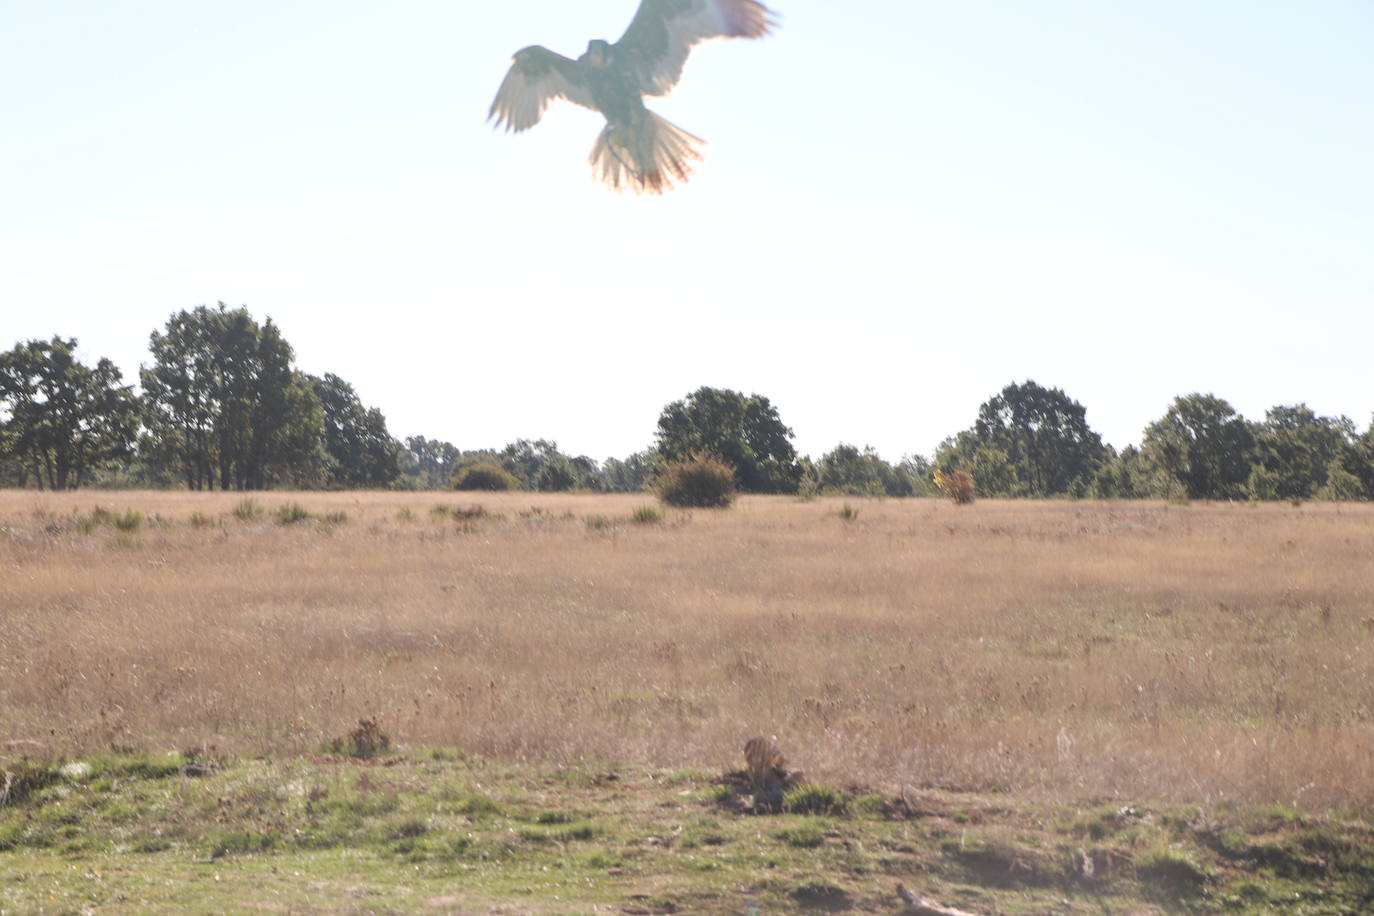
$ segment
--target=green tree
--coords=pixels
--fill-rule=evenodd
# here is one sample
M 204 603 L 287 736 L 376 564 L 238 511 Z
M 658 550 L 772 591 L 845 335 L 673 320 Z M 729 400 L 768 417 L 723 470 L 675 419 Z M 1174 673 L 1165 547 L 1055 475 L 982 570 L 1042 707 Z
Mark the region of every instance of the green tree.
M 1083 492 L 1108 455 L 1101 437 L 1087 425 L 1085 408 L 1059 388 L 1045 388 L 1031 379 L 1021 384 L 1010 384 L 982 405 L 969 437 L 975 457 L 981 450 L 983 458 L 970 461 L 970 465 L 989 464 L 997 452 L 1005 455 L 1009 473 L 1004 495 L 1043 497 Z M 978 476 L 977 467 L 971 467 L 981 493 L 992 481 Z
M 30 471 L 39 488 L 76 489 L 92 471 L 132 455 L 139 422 L 141 404 L 129 386 L 122 385 L 122 374 L 110 360 L 101 358 L 93 369 L 75 359 L 76 338 L 64 340 L 56 336 L 49 341 L 35 340 L 18 344 L 0 357 L 0 457 L 27 470 L 14 476 L 26 478 Z
M 1157 475 L 1143 459 L 1140 450 L 1134 446 L 1127 446 L 1119 454 L 1109 447 L 1108 456 L 1096 473 L 1087 491 L 1088 495 L 1101 499 L 1147 499 L 1164 495 L 1164 488 L 1157 483 Z
M 153 364 L 142 369 L 141 377 L 149 407 L 151 435 L 159 442 L 153 452 L 179 467 L 189 489 L 260 489 L 275 481 L 290 481 L 302 486 L 317 480 L 326 463 L 322 409 L 309 381 L 292 369 L 293 351 L 270 318 L 260 327 L 244 307 L 231 310 L 221 302 L 214 310 L 203 306 L 173 314 L 162 332 L 154 331 L 149 340 Z
M 936 451 L 933 469 L 949 476 L 962 469 L 972 475 L 978 495 L 982 497 L 1012 497 L 1028 495 L 1018 478 L 1010 457 L 1005 451 L 989 443 L 980 441 L 972 428 L 944 440 Z
M 919 467 L 912 458 L 896 466 L 885 461 L 870 445 L 861 450 L 854 446 L 842 443 L 822 457 L 816 468 L 817 487 L 823 492 L 862 496 L 884 496 L 903 497 L 913 495 L 916 491 L 925 492 L 925 488 L 913 479 L 913 474 L 926 472 L 922 461 Z
M 920 454 L 912 454 L 903 457 L 894 467 L 894 472 L 902 478 L 910 489 L 909 493 L 891 495 L 932 496 L 939 495 L 933 480 L 933 463 Z
M 579 481 L 579 474 L 568 457 L 554 452 L 540 467 L 535 477 L 535 489 L 544 492 L 563 492 L 577 488 Z
M 642 492 L 646 490 L 655 473 L 659 460 L 656 452 L 652 450 L 645 450 L 630 455 L 624 459 L 607 458 L 602 464 L 602 472 L 605 488 L 611 492 Z
M 401 454 L 401 468 L 403 485 L 410 489 L 442 489 L 448 487 L 457 467 L 461 453 L 457 447 L 446 441 L 425 439 L 422 435 L 406 437 L 404 450 Z
M 656 448 L 663 461 L 687 461 L 700 454 L 718 455 L 734 468 L 737 484 L 743 491 L 761 493 L 796 493 L 801 477 L 801 466 L 792 443 L 793 431 L 782 423 L 776 409 L 767 398 L 756 394 L 747 397 L 736 391 L 702 387 L 683 400 L 672 402 L 664 408 L 657 425 Z
M 1374 499 L 1374 418 L 1371 423 L 1367 431 L 1356 440 L 1340 461 L 1340 471 L 1356 480 L 1359 485 L 1360 499 Z
M 401 445 L 389 434 L 385 418 L 378 408 L 365 408 L 352 385 L 336 375 L 327 372 L 322 378 L 307 377 L 322 407 L 325 449 L 330 457 L 329 480 L 335 486 L 376 488 L 390 486 L 401 473 Z
M 529 490 L 538 490 L 538 477 L 544 466 L 557 456 L 561 456 L 555 441 L 541 439 L 537 440 L 520 439 L 508 444 L 499 454 L 502 466 L 520 481 L 522 488 Z
M 1250 476 L 1251 496 L 1262 499 L 1308 499 L 1326 485 L 1330 468 L 1353 448 L 1356 436 L 1353 423 L 1347 418 L 1318 417 L 1305 403 L 1293 406 L 1277 406 L 1267 411 L 1265 423 L 1255 426 L 1256 446 L 1255 463 Z
M 525 489 L 550 492 L 578 489 L 600 490 L 604 488 L 601 470 L 596 461 L 586 456 L 571 457 L 561 453 L 555 441 L 521 439 L 507 445 L 500 454 L 501 463 L 506 470 L 518 478 Z
M 1196 393 L 1176 398 L 1164 416 L 1146 428 L 1142 444 L 1144 459 L 1180 488 L 1190 499 L 1233 499 L 1245 496 L 1255 442 L 1251 426 L 1224 400 L 1209 394 Z

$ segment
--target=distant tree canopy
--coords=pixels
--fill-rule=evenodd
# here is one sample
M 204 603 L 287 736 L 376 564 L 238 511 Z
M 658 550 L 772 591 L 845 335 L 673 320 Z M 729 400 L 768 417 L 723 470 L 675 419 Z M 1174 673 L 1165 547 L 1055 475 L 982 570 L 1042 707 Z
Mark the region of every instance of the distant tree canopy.
M 656 473 L 659 463 L 659 454 L 651 449 L 634 453 L 622 460 L 609 457 L 602 465 L 602 473 L 605 489 L 610 492 L 642 492 L 648 488 Z
M 683 400 L 673 402 L 665 407 L 658 421 L 656 450 L 663 461 L 687 461 L 700 454 L 718 455 L 734 468 L 737 484 L 743 491 L 758 493 L 796 493 L 801 479 L 802 469 L 792 443 L 793 431 L 781 422 L 777 411 L 767 398 L 756 394 L 747 397 L 737 391 L 702 387 Z
M 53 338 L 49 341 L 34 340 L 16 345 L 12 350 L 0 354 L 0 459 L 7 463 L 9 476 L 22 486 L 31 476 L 38 488 L 71 489 L 79 487 L 93 471 L 132 455 L 139 422 L 140 403 L 111 360 L 101 358 L 93 369 L 75 359 L 76 339 Z
M 379 409 L 364 407 L 352 386 L 336 375 L 327 372 L 322 378 L 306 376 L 322 408 L 325 449 L 329 456 L 328 478 L 334 486 L 380 488 L 390 486 L 400 475 L 402 446 L 389 435 L 385 418 Z
M 1266 421 L 1253 427 L 1255 450 L 1248 480 L 1249 494 L 1260 499 L 1306 499 L 1321 493 L 1328 485 L 1333 469 L 1339 471 L 1354 458 L 1357 440 L 1354 424 L 1347 418 L 1320 417 L 1304 404 L 1290 406 L 1277 406 L 1266 412 Z M 1340 481 L 1338 488 L 1350 489 L 1347 481 Z
M 183 486 L 192 490 L 333 487 L 431 489 L 484 486 L 544 492 L 662 492 L 664 474 L 717 456 L 741 492 L 894 497 L 935 495 L 934 474 L 969 473 L 979 496 L 1135 499 L 1374 500 L 1374 422 L 1361 434 L 1349 417 L 1322 417 L 1305 404 L 1274 406 L 1260 422 L 1249 421 L 1216 395 L 1196 393 L 1174 399 L 1163 416 L 1146 426 L 1140 447 L 1111 448 L 1087 425 L 1085 408 L 1062 391 L 1030 381 L 1011 383 L 981 405 L 971 426 L 942 442 L 931 460 L 915 454 L 889 464 L 873 448 L 841 443 L 818 459 L 798 455 L 775 407 L 765 396 L 705 386 L 663 407 L 651 447 L 619 459 L 564 454 L 553 439 L 518 439 L 500 448 L 460 449 L 450 442 L 418 436 L 395 441 L 379 408 L 365 406 L 352 384 L 332 373 L 311 377 L 295 369 L 293 349 L 270 318 L 259 324 L 247 310 L 219 304 L 175 312 L 150 338 L 151 361 L 140 368 L 141 395 L 122 383 L 121 371 L 107 358 L 88 368 L 75 358 L 76 339 L 20 341 L 0 357 L 0 486 L 71 488 L 83 485 Z
M 596 461 L 586 456 L 571 457 L 560 452 L 556 442 L 549 440 L 534 440 L 520 439 L 507 445 L 499 454 L 502 466 L 519 480 L 523 489 L 546 492 L 559 492 L 573 490 L 587 490 L 598 491 L 604 489 L 601 469 Z
M 824 455 L 814 469 L 816 487 L 820 492 L 846 495 L 904 497 L 916 495 L 927 495 L 932 492 L 931 469 L 926 461 L 918 456 L 907 458 L 895 465 L 887 463 L 871 446 L 861 450 L 852 445 L 842 443 Z
M 448 486 L 456 470 L 461 453 L 457 447 L 446 441 L 426 439 L 422 436 L 410 436 L 405 439 L 405 447 L 400 457 L 401 461 L 402 483 L 407 489 L 442 489 Z
M 1224 400 L 1210 394 L 1197 393 L 1176 398 L 1164 416 L 1146 428 L 1142 448 L 1143 456 L 1189 498 L 1232 499 L 1246 496 L 1246 484 L 1250 476 L 1252 451 L 1255 447 L 1255 435 L 1250 425 Z
M 1083 495 L 1109 455 L 1098 434 L 1087 425 L 1085 408 L 1059 389 L 1047 388 L 1029 380 L 1021 384 L 1011 383 L 981 406 L 975 424 L 942 447 L 935 463 L 948 470 L 956 465 L 972 471 L 980 493 L 988 495 L 1042 497 L 1068 494 Z
M 327 468 L 322 409 L 308 381 L 292 368 L 293 351 L 270 318 L 260 326 L 244 308 L 230 309 L 221 302 L 215 310 L 204 306 L 172 315 L 163 332 L 154 332 L 149 340 L 153 363 L 140 372 L 147 405 L 149 429 L 156 444 L 149 457 L 178 466 L 188 489 L 261 489 L 274 482 L 317 483 Z

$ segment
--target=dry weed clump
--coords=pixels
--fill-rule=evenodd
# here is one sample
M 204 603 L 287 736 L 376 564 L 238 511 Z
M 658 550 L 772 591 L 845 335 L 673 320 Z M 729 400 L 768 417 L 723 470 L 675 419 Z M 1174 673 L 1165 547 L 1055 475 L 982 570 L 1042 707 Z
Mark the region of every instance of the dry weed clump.
M 424 523 L 433 494 L 259 493 L 249 519 L 238 519 L 238 494 L 119 493 L 120 505 L 159 521 L 129 533 L 104 524 L 85 534 L 70 525 L 112 495 L 9 492 L 0 504 L 0 771 L 27 741 L 55 756 L 110 748 L 216 746 L 223 753 L 309 753 L 371 718 L 395 741 L 516 757 L 626 759 L 655 765 L 725 767 L 737 761 L 742 736 L 775 731 L 819 784 L 1016 791 L 1048 798 L 1268 802 L 1319 810 L 1374 804 L 1374 546 L 1374 507 L 1342 504 L 1240 506 L 1109 503 L 899 500 L 865 503 L 862 525 L 837 525 L 827 517 L 843 505 L 745 496 L 730 513 L 674 514 L 671 524 L 618 526 L 615 537 L 589 537 L 585 518 L 628 519 L 642 496 L 544 495 L 487 493 L 477 527 Z M 317 524 L 274 525 L 273 514 L 293 502 L 318 519 L 345 512 L 349 521 L 325 535 Z
M 936 469 L 933 473 L 933 481 L 940 492 L 958 505 L 964 505 L 974 502 L 976 491 L 974 479 L 970 473 L 964 470 L 955 470 L 948 474 Z

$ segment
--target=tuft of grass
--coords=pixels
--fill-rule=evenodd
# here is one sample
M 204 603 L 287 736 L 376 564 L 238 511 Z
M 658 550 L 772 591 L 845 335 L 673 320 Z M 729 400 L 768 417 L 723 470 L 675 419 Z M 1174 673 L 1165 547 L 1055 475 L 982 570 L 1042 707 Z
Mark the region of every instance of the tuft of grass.
M 261 506 L 252 498 L 245 498 L 240 500 L 236 503 L 231 511 L 232 516 L 240 521 L 252 521 L 262 516 L 263 510 Z
M 78 518 L 73 526 L 83 534 L 88 534 L 98 527 L 110 527 L 125 533 L 131 533 L 143 527 L 145 519 L 142 513 L 132 508 L 121 511 L 111 511 L 97 505 L 92 509 L 88 518 Z
M 837 513 L 838 517 L 842 520 L 848 522 L 854 522 L 859 516 L 859 510 L 851 506 L 845 502 Z
M 215 520 L 211 517 L 199 511 L 191 513 L 188 519 L 188 523 L 194 528 L 205 528 L 215 526 Z
M 119 531 L 129 533 L 137 530 L 145 523 L 143 514 L 131 508 L 127 510 L 110 514 L 109 519 L 109 524 Z
M 290 502 L 278 508 L 274 514 L 278 524 L 285 525 L 295 524 L 311 520 L 312 514 L 297 502 Z
M 611 529 L 613 526 L 611 519 L 604 515 L 598 514 L 585 516 L 584 521 L 587 529 L 592 531 L 601 532 Z
M 631 521 L 637 524 L 657 524 L 662 522 L 664 518 L 663 513 L 656 507 L 649 505 L 643 505 L 635 508 L 631 514 Z
M 827 786 L 816 784 L 803 784 L 787 790 L 784 795 L 783 811 L 794 814 L 839 816 L 847 814 L 850 809 L 850 799 L 842 792 Z

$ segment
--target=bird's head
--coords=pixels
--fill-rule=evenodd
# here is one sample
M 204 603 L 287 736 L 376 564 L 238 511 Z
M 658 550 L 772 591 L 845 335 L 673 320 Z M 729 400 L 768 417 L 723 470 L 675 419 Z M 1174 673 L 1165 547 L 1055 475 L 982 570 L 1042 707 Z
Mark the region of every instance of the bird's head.
M 609 61 L 611 45 L 606 41 L 601 39 L 594 39 L 589 42 L 585 56 L 592 67 L 600 68 L 605 67 Z

